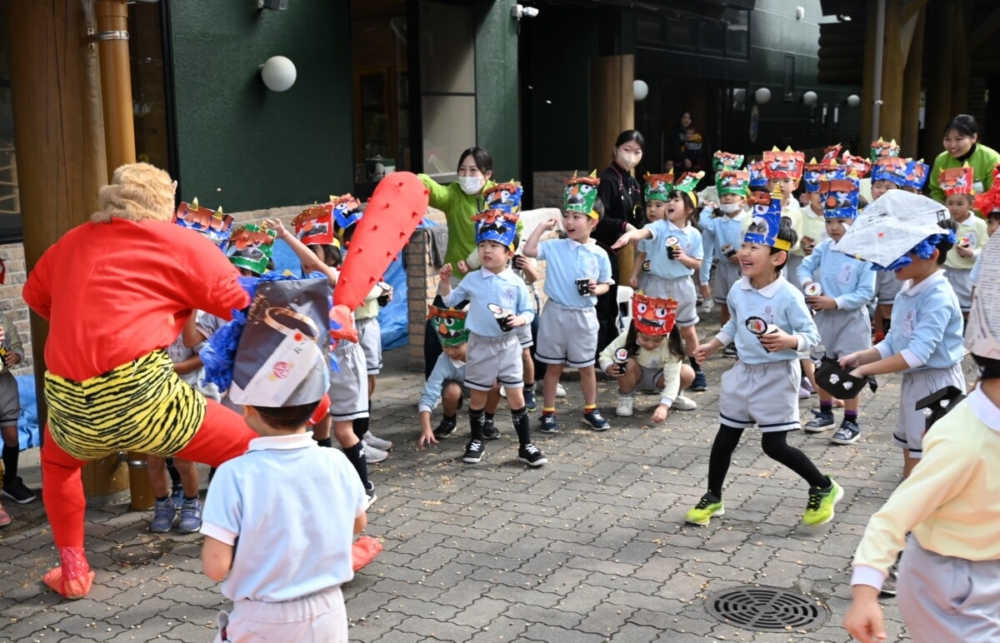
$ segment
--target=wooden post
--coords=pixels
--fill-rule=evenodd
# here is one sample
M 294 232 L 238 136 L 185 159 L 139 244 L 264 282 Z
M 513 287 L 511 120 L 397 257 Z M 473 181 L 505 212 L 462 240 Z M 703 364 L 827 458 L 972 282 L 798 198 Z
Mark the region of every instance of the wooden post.
M 968 112 L 969 98 L 970 65 L 969 36 L 971 31 L 964 3 L 960 1 L 953 3 L 954 15 L 952 22 L 951 36 L 954 46 L 953 59 L 951 64 L 952 80 L 951 106 L 952 116 Z
M 860 137 L 859 142 L 863 149 L 852 151 L 856 154 L 865 155 L 865 145 L 872 129 L 873 107 L 875 84 L 875 59 L 877 32 L 877 1 L 867 2 L 867 12 L 865 24 L 864 57 L 862 80 L 861 111 Z
M 45 250 L 70 229 L 86 221 L 90 213 L 98 208 L 98 189 L 106 183 L 106 168 L 97 47 L 87 42 L 88 29 L 96 28 L 91 1 L 38 0 L 7 3 L 8 50 L 17 164 L 26 267 L 29 273 Z M 128 488 L 124 467 L 113 457 L 84 467 L 85 492 L 94 497 L 114 497 Z M 48 332 L 48 322 L 31 313 L 34 367 L 40 424 L 44 427 L 47 417 L 43 387 L 45 367 L 44 348 Z
M 882 102 L 879 127 L 879 132 L 872 134 L 876 137 L 880 136 L 888 140 L 893 139 L 900 140 L 902 135 L 903 85 L 905 58 L 901 40 L 901 16 L 902 0 L 886 0 L 884 53 L 882 87 Z
M 133 104 L 128 43 L 128 16 L 126 0 L 96 0 L 96 9 L 98 30 L 96 35 L 99 43 L 101 78 L 108 174 L 109 181 L 116 167 L 136 162 L 133 114 Z
M 933 37 L 928 39 L 928 58 L 931 62 L 926 93 L 925 127 L 922 142 L 922 154 L 930 165 L 942 149 L 943 131 L 953 116 L 952 99 L 952 82 L 955 71 L 953 66 L 956 32 L 956 3 L 952 0 L 945 0 L 939 3 L 930 3 L 928 9 L 934 11 L 928 17 L 929 24 L 933 26 Z
M 925 6 L 917 15 L 915 28 L 910 45 L 903 77 L 901 138 L 898 140 L 904 156 L 918 157 L 919 131 L 919 119 L 920 97 L 922 84 L 924 34 L 927 10 Z

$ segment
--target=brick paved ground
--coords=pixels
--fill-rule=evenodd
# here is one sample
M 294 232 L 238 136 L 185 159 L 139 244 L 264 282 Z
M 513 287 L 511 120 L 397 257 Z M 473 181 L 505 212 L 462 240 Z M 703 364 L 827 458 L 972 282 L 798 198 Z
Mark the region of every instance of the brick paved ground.
M 849 641 L 839 624 L 849 604 L 849 562 L 866 521 L 900 480 L 901 455 L 889 444 L 899 380 L 885 381 L 877 396 L 865 395 L 862 412 L 865 439 L 850 447 L 830 446 L 825 436 L 794 435 L 790 440 L 837 477 L 846 492 L 833 523 L 813 530 L 799 525 L 806 502 L 805 484 L 764 456 L 752 432 L 736 453 L 727 494 L 727 514 L 706 529 L 683 525 L 684 513 L 703 494 L 710 446 L 716 428 L 717 386 L 697 396 L 698 411 L 672 414 L 665 426 L 652 428 L 642 421 L 655 397 L 640 398 L 643 412 L 627 422 L 612 417 L 613 430 L 599 435 L 578 425 L 579 387 L 567 382 L 570 397 L 559 405 L 568 431 L 536 441 L 552 462 L 538 471 L 519 465 L 509 415 L 499 414 L 502 439 L 490 443 L 484 463 L 470 468 L 459 461 L 465 438 L 450 439 L 433 448 L 417 451 L 415 402 L 423 382 L 420 374 L 403 372 L 404 350 L 389 356 L 375 399 L 375 432 L 398 443 L 390 460 L 371 467 L 381 497 L 369 514 L 369 533 L 382 539 L 386 550 L 345 589 L 352 640 L 386 643 L 418 641 L 670 642 L 703 641 Z M 148 534 L 145 515 L 127 512 L 123 506 L 87 511 L 87 550 L 98 577 L 88 599 L 66 603 L 42 588 L 39 578 L 57 559 L 39 504 L 9 508 L 17 521 L 0 534 L 0 641 L 212 641 L 215 612 L 226 604 L 214 583 L 200 573 L 200 537 Z M 832 611 L 826 625 L 808 632 L 754 633 L 712 620 L 705 612 L 705 596 L 748 583 L 805 591 Z M 906 640 L 894 600 L 885 601 L 890 640 Z M 38 484 L 37 451 L 25 457 L 28 483 Z M 715 384 L 728 361 L 717 357 L 708 364 L 709 381 Z M 615 393 L 601 384 L 601 403 L 612 416 Z

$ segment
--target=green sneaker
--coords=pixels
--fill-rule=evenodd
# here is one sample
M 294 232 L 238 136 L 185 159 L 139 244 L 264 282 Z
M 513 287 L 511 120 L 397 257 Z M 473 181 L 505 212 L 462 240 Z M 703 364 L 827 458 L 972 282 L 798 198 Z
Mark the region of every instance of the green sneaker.
M 725 512 L 723 503 L 721 499 L 711 494 L 706 493 L 700 500 L 698 504 L 687 513 L 685 521 L 690 524 L 701 526 L 707 526 L 711 518 L 717 516 L 722 516 Z
M 832 520 L 835 514 L 834 510 L 836 503 L 840 501 L 843 496 L 844 492 L 841 486 L 828 476 L 831 486 L 827 491 L 817 488 L 811 488 L 809 492 L 809 501 L 803 517 L 803 523 L 810 526 L 816 526 L 824 524 Z

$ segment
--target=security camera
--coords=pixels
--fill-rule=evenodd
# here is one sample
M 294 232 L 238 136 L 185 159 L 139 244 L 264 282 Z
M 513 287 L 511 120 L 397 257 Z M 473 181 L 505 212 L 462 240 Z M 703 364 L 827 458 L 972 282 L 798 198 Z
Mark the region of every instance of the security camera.
M 511 14 L 515 20 L 520 20 L 523 18 L 532 18 L 537 17 L 539 13 L 539 9 L 532 7 L 526 7 L 520 4 L 517 4 L 512 7 Z

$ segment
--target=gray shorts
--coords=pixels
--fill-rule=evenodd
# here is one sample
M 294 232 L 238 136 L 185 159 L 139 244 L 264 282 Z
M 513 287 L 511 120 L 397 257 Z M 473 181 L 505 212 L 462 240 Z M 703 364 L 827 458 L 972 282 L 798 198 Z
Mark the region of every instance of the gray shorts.
M 817 311 L 814 318 L 821 339 L 821 343 L 825 356 L 829 358 L 839 358 L 854 352 L 865 350 L 871 347 L 871 321 L 866 308 L 854 310 L 844 310 L 838 309 Z
M 640 367 L 641 371 L 641 378 L 637 386 L 637 390 L 642 391 L 654 391 L 659 394 L 663 387 L 659 385 L 659 381 L 663 376 L 664 372 L 664 368 L 654 368 Z
M 335 422 L 349 421 L 369 416 L 368 389 L 365 356 L 360 345 L 341 339 L 334 350 L 334 354 L 337 360 L 338 369 L 330 371 L 330 387 L 328 392 L 330 399 L 330 409 L 329 413 Z
M 946 641 L 978 642 L 997 641 L 1000 630 L 1000 603 L 996 600 L 1000 592 L 1000 560 L 973 561 L 935 553 L 925 549 L 910 535 L 900 563 L 897 604 L 914 643 L 938 643 Z
M 968 313 L 971 309 L 973 285 L 971 279 L 971 269 L 965 269 L 945 268 L 946 278 L 951 285 L 958 299 L 962 313 Z
M 672 298 L 678 302 L 678 307 L 676 313 L 676 325 L 682 327 L 694 326 L 700 321 L 697 311 L 697 291 L 693 280 L 691 276 L 671 279 L 664 279 L 651 274 L 648 278 L 645 292 L 647 296 L 659 298 Z
M 728 258 L 723 257 L 719 260 L 714 272 L 714 276 L 713 297 L 716 304 L 726 304 L 728 295 L 734 284 L 738 282 L 742 276 L 742 270 L 739 264 L 732 264 Z
M 797 272 L 798 268 L 802 264 L 804 257 L 793 254 L 789 252 L 787 255 L 787 260 L 783 270 L 785 278 L 797 289 L 802 293 L 802 286 L 798 279 Z
M 470 332 L 467 348 L 467 359 L 465 373 L 465 386 L 470 389 L 489 392 L 497 382 L 509 389 L 524 388 L 522 350 L 515 333 L 510 332 L 498 337 L 484 337 Z
M 517 337 L 520 345 L 522 349 L 529 348 L 534 345 L 531 329 L 531 324 L 523 326 L 520 326 L 514 329 L 514 333 Z
M 757 425 L 762 433 L 790 431 L 800 429 L 799 402 L 798 395 L 801 378 L 801 366 L 798 360 L 759 364 L 749 364 L 739 361 L 721 376 L 721 389 L 719 397 L 720 423 L 728 427 L 742 429 Z
M 875 299 L 878 305 L 893 305 L 896 295 L 900 292 L 903 282 L 898 279 L 893 271 L 876 271 L 876 282 Z
M 573 368 L 584 368 L 595 364 L 599 326 L 595 308 L 567 308 L 550 299 L 545 305 L 540 318 L 535 355 L 536 359 L 547 364 L 565 364 Z
M 375 316 L 367 319 L 355 320 L 359 338 L 358 342 L 365 356 L 367 375 L 377 375 L 381 370 L 383 366 L 381 335 L 380 324 Z
M 289 601 L 269 602 L 246 600 L 237 601 L 231 613 L 220 612 L 217 619 L 220 629 L 214 643 L 250 643 L 268 640 L 279 641 L 322 641 L 330 643 L 348 643 L 348 621 L 341 588 L 338 586 L 332 589 Z
M 18 425 L 17 424 L 21 409 L 17 382 L 15 378 L 9 370 L 4 370 L 0 375 L 0 426 Z
M 893 437 L 896 445 L 908 451 L 911 458 L 918 459 L 922 457 L 922 440 L 926 425 L 926 417 L 923 411 L 915 408 L 918 401 L 943 389 L 948 386 L 954 386 L 965 392 L 967 387 L 960 363 L 945 369 L 930 369 L 904 373 L 901 388 L 901 395 L 897 421 Z

